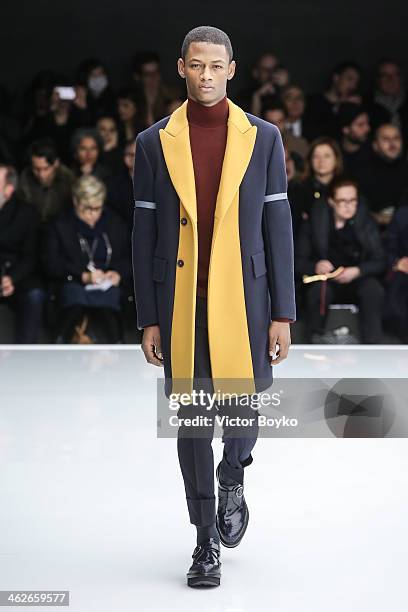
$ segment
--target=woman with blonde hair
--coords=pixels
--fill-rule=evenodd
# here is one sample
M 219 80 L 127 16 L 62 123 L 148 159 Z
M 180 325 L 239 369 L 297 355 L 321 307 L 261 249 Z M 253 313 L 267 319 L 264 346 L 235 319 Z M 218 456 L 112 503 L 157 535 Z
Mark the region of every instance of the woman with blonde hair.
M 73 189 L 73 208 L 60 214 L 48 228 L 45 252 L 43 254 L 43 264 L 49 279 L 59 283 L 58 299 L 62 312 L 61 324 L 57 336 L 57 342 L 70 342 L 75 328 L 80 324 L 87 315 L 99 324 L 107 342 L 116 343 L 122 341 L 121 326 L 121 304 L 123 284 L 131 282 L 132 275 L 129 231 L 125 223 L 116 212 L 105 206 L 106 190 L 105 184 L 93 175 L 80 177 L 75 183 Z

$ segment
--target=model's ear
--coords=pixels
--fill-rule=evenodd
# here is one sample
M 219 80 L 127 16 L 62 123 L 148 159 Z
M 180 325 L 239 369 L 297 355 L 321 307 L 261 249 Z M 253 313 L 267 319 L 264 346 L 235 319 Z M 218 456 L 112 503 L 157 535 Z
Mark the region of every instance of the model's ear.
M 183 78 L 185 78 L 185 66 L 184 62 L 182 58 L 179 58 L 177 62 L 177 66 L 179 75 Z
M 228 70 L 228 74 L 227 79 L 230 80 L 232 79 L 235 73 L 236 67 L 236 62 L 233 60 L 232 60 L 229 65 Z

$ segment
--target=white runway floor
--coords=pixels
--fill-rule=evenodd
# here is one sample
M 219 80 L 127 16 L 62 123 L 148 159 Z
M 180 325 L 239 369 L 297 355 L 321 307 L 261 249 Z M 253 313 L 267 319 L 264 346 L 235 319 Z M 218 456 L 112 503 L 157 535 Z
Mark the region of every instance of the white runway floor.
M 408 447 L 406 439 L 259 439 L 253 453 L 254 462 L 245 472 L 245 492 L 250 511 L 250 524 L 241 545 L 234 550 L 222 549 L 222 586 L 211 590 L 188 589 L 184 581 L 195 543 L 195 529 L 189 522 L 174 439 L 156 439 L 155 383 L 162 370 L 145 364 L 142 352 L 136 347 L 19 347 L 2 345 L 0 349 L 0 590 L 70 590 L 70 609 L 75 612 L 143 612 L 147 611 L 208 612 L 407 612 L 408 594 L 406 570 L 408 539 Z M 406 377 L 408 372 L 408 347 L 311 347 L 293 346 L 288 360 L 275 368 L 275 377 L 320 376 L 331 377 Z M 215 460 L 221 456 L 222 442 L 214 439 Z

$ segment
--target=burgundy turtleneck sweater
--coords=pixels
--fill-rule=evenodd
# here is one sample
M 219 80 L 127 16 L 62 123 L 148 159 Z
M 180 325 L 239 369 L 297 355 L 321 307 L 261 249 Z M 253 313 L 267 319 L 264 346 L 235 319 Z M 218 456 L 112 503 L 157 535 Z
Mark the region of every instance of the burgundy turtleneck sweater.
M 207 297 L 208 271 L 210 258 L 216 202 L 221 175 L 227 137 L 227 125 L 229 110 L 227 98 L 226 96 L 213 106 L 205 106 L 189 98 L 187 106 L 187 117 L 189 125 L 189 132 L 195 179 L 197 207 L 198 237 L 198 255 L 197 296 Z M 288 319 L 275 319 L 279 321 L 288 321 Z
M 229 109 L 226 95 L 222 100 L 210 107 L 201 104 L 189 98 L 187 106 L 187 114 L 196 188 L 198 232 L 198 256 L 197 295 L 207 297 L 208 270 L 210 258 L 216 201 L 219 187 L 227 137 L 227 124 Z

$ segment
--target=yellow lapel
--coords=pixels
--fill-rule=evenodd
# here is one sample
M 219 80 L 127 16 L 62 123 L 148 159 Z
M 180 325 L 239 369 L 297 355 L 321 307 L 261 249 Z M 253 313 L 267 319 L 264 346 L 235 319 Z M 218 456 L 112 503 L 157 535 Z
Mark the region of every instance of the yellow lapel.
M 173 112 L 165 128 L 160 130 L 160 138 L 164 156 L 171 180 L 178 195 L 192 221 L 197 222 L 197 209 L 194 170 L 191 151 L 187 114 L 187 99 L 180 107 Z M 250 160 L 255 142 L 257 128 L 250 123 L 243 110 L 227 98 L 229 108 L 228 129 L 226 146 L 215 212 L 215 218 L 219 220 L 224 216 L 238 190 Z
M 215 212 L 215 218 L 220 222 L 230 206 L 234 197 L 238 190 L 251 158 L 255 142 L 257 128 L 250 123 L 243 110 L 228 99 L 229 109 L 227 140 Z
M 160 137 L 163 153 L 170 178 L 177 193 L 192 222 L 197 222 L 197 212 L 195 182 L 194 170 L 192 158 L 187 117 L 187 99 L 181 106 L 172 113 L 168 122 L 165 128 L 160 130 Z

